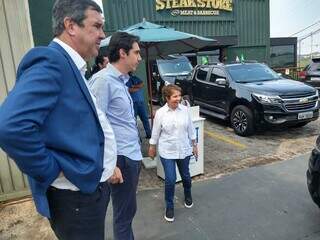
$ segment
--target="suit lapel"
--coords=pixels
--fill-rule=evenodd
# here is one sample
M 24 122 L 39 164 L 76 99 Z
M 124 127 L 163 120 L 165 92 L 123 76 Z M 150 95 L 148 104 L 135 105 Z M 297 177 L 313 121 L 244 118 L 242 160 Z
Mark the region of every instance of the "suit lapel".
M 89 103 L 94 113 L 98 120 L 98 117 L 95 106 L 93 102 L 92 98 L 86 85 L 84 81 L 85 81 L 81 75 L 80 71 L 77 68 L 77 67 L 69 55 L 60 45 L 55 42 L 52 41 L 49 45 L 49 47 L 52 47 L 56 49 L 64 55 L 67 59 L 75 75 L 75 79 L 76 79 L 81 90 L 84 95 Z

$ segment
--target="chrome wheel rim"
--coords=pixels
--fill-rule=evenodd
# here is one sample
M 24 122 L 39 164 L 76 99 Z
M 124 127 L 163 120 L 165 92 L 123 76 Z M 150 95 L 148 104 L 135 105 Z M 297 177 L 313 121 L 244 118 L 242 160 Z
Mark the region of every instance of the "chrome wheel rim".
M 246 131 L 248 124 L 248 120 L 246 114 L 242 111 L 236 111 L 233 117 L 233 123 L 234 127 L 237 131 L 242 133 Z

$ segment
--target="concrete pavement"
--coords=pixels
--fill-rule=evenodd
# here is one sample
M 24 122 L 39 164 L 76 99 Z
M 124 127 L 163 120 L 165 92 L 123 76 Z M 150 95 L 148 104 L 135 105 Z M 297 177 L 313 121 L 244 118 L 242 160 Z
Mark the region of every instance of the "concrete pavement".
M 177 186 L 176 192 L 175 215 L 175 222 L 167 223 L 163 218 L 164 210 L 163 189 L 146 190 L 138 192 L 138 211 L 134 221 L 135 238 L 139 240 L 181 240 L 260 240 L 311 240 L 320 239 L 320 210 L 312 201 L 307 190 L 305 173 L 307 166 L 308 154 L 294 159 L 263 166 L 243 170 L 220 178 L 194 183 L 193 188 L 194 207 L 190 209 L 183 208 L 183 190 L 181 185 Z M 108 239 L 112 239 L 110 235 L 110 215 L 107 223 Z

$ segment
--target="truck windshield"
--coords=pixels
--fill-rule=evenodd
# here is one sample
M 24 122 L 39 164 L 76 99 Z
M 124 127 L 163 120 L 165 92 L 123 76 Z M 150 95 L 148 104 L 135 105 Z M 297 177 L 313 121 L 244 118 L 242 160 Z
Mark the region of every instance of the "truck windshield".
M 274 71 L 267 66 L 262 64 L 257 63 L 255 64 L 239 64 L 226 66 L 226 68 L 229 73 L 234 81 L 239 82 L 246 83 L 251 82 L 266 81 L 278 79 L 281 78 Z
M 190 62 L 188 61 L 183 60 L 183 61 L 176 59 L 172 60 L 163 61 L 165 60 L 163 60 L 158 62 L 158 66 L 160 74 L 163 76 L 171 76 L 188 75 L 192 70 L 192 66 Z

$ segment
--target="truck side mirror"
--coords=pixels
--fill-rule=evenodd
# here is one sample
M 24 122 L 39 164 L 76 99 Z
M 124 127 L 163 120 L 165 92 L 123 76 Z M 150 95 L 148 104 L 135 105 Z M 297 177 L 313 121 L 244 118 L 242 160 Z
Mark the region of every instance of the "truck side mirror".
M 228 85 L 227 84 L 227 82 L 225 78 L 217 78 L 215 82 L 216 82 L 216 84 L 224 86 Z

